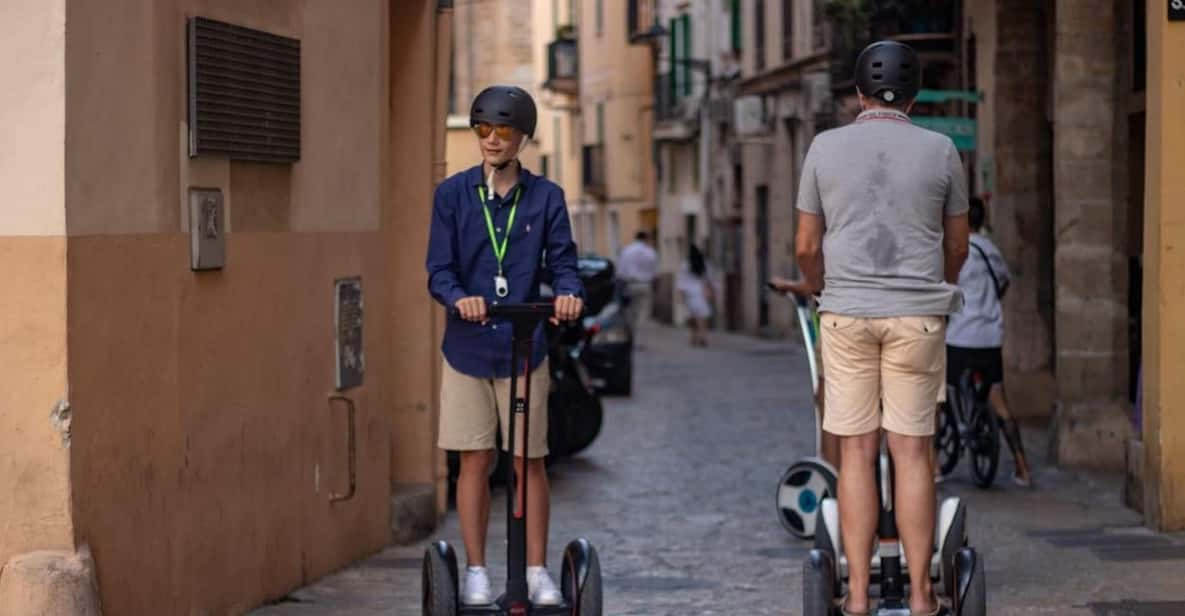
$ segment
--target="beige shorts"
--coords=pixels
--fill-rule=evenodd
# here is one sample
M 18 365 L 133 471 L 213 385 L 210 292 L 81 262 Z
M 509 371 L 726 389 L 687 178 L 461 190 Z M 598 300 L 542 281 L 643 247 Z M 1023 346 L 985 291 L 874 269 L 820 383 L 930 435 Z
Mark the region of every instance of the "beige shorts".
M 509 450 L 509 425 L 510 379 L 482 379 L 458 372 L 445 360 L 442 367 L 441 401 L 438 448 L 457 451 L 493 450 L 496 445 L 496 430 L 501 426 L 503 450 Z M 548 454 L 547 437 L 548 431 L 547 403 L 550 384 L 548 361 L 544 361 L 532 374 L 530 380 L 529 439 L 528 458 L 542 458 Z M 522 438 L 523 422 L 520 417 L 517 422 L 516 448 L 518 456 L 523 453 Z M 526 383 L 520 378 L 518 384 L 520 396 Z
M 945 319 L 940 316 L 873 318 L 852 317 L 824 312 L 820 320 L 821 348 L 826 406 L 823 430 L 842 436 L 866 434 L 881 428 L 894 433 L 912 436 L 929 436 L 934 434 L 935 400 L 941 400 L 945 378 Z

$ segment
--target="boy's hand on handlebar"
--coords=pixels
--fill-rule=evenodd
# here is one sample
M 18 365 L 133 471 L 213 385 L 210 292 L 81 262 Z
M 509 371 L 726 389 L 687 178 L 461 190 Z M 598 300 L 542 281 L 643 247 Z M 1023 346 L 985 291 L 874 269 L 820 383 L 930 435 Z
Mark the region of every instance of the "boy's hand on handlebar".
M 484 298 L 479 296 L 461 298 L 456 302 L 455 307 L 462 318 L 468 321 L 482 323 L 484 324 L 487 320 L 487 310 Z
M 550 320 L 553 325 L 557 325 L 561 322 L 568 321 L 572 321 L 578 319 L 583 311 L 583 302 L 581 298 L 570 295 L 564 295 L 556 298 L 554 305 L 554 315 Z

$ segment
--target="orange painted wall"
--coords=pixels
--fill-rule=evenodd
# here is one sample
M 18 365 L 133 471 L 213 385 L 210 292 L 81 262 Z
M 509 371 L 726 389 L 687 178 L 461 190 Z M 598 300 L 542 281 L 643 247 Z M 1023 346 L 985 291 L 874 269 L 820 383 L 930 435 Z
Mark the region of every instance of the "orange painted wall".
M 104 614 L 239 613 L 382 547 L 388 540 L 392 482 L 431 483 L 438 474 L 434 444 L 436 315 L 425 290 L 423 260 L 431 202 L 433 133 L 444 127 L 432 104 L 435 1 L 359 0 L 348 11 L 319 0 L 141 0 L 115 4 L 66 0 L 65 215 L 69 246 L 61 255 L 61 346 L 72 345 L 68 358 L 74 437 L 69 452 L 73 539 L 94 551 Z M 302 161 L 289 167 L 186 157 L 184 19 L 196 14 L 302 39 Z M 358 494 L 348 502 L 330 504 L 329 493 L 346 490 L 345 412 L 328 406 L 333 387 L 333 279 L 354 274 L 364 277 L 366 384 L 345 393 L 358 404 Z M 190 272 L 184 198 L 188 185 L 222 188 L 228 208 L 227 265 L 221 272 Z M 35 415 L 43 424 L 50 408 L 41 403 Z M 391 142 L 408 146 L 393 155 Z

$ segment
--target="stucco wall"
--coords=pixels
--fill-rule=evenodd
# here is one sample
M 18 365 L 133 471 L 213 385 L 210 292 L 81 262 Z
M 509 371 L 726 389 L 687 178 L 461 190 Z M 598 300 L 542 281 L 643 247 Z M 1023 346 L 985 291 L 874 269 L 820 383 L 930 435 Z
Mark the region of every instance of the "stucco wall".
M 62 206 L 65 115 L 64 108 L 65 74 L 65 0 L 8 0 L 0 4 L 0 56 L 7 58 L 0 65 L 0 117 L 0 177 L 4 184 L 5 202 L 0 209 L 0 235 L 61 235 L 65 227 L 65 214 Z
M 68 322 L 70 401 L 75 412 L 70 453 L 74 539 L 94 549 L 104 610 L 108 614 L 238 613 L 383 546 L 390 537 L 388 513 L 392 481 L 434 482 L 434 313 L 423 286 L 423 241 L 431 199 L 433 132 L 441 129 L 432 107 L 435 2 L 353 2 L 348 12 L 321 1 L 146 0 L 114 4 L 68 0 L 65 201 L 69 254 L 62 253 L 60 327 Z M 185 18 L 195 14 L 302 39 L 302 161 L 288 167 L 188 158 L 185 151 Z M 357 404 L 357 494 L 352 500 L 331 505 L 329 495 L 348 487 L 345 412 L 328 401 L 333 389 L 333 279 L 355 274 L 364 277 L 366 382 L 344 393 Z M 227 264 L 221 272 L 190 272 L 183 198 L 189 185 L 222 188 L 228 205 Z M 389 152 L 391 138 L 414 146 L 396 157 Z M 45 424 L 52 398 L 36 407 L 37 420 Z
M 4 283 L 0 308 L 0 443 L 0 515 L 0 566 L 16 554 L 34 549 L 72 549 L 72 532 L 69 511 L 69 450 L 63 438 L 64 420 L 68 415 L 66 351 L 66 246 L 63 196 L 65 32 L 65 0 L 15 0 L 0 4 L 0 55 L 11 60 L 0 63 L 0 126 L 0 184 L 5 187 L 5 202 L 0 208 L 0 280 Z

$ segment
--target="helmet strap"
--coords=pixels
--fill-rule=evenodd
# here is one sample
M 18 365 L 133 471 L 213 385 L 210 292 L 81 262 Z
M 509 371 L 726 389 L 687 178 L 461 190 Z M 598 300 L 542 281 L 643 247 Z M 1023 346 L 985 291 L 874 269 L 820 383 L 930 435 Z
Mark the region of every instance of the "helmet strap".
M 494 176 L 496 172 L 506 169 L 510 164 L 518 161 L 518 157 L 526 147 L 528 140 L 525 134 L 524 134 L 518 146 L 514 155 L 503 162 L 492 166 L 492 170 L 487 179 L 487 190 L 490 195 L 495 194 L 494 187 Z

